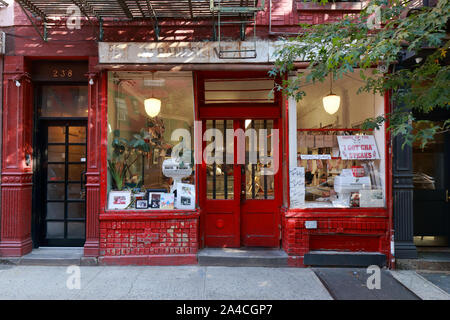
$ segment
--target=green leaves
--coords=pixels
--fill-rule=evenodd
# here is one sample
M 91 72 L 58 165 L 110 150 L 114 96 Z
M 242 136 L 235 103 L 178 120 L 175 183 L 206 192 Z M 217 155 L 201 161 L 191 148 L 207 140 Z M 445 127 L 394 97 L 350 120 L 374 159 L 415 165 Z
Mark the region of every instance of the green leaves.
M 449 108 L 450 96 L 450 69 L 445 60 L 450 42 L 445 40 L 447 24 L 450 18 L 450 0 L 439 0 L 435 7 L 427 7 L 411 10 L 403 0 L 371 0 L 364 10 L 358 16 L 348 15 L 336 22 L 317 25 L 302 25 L 305 31 L 294 38 L 285 40 L 284 44 L 276 53 L 277 58 L 274 69 L 268 73 L 272 76 L 286 73 L 294 69 L 295 61 L 310 61 L 306 77 L 302 75 L 283 83 L 282 89 L 284 93 L 299 100 L 305 95 L 303 88 L 308 84 L 323 81 L 330 73 L 335 78 L 342 78 L 344 74 L 353 73 L 357 67 L 363 84 L 357 91 L 383 95 L 388 91 L 391 92 L 391 101 L 394 106 L 406 106 L 382 117 L 367 120 L 365 124 L 369 129 L 379 129 L 382 122 L 389 121 L 389 129 L 392 133 L 405 135 L 408 144 L 419 141 L 424 144 L 444 129 L 442 127 L 414 130 L 411 123 L 414 119 L 412 112 L 426 113 L 439 108 Z M 420 54 L 425 57 L 422 62 L 407 68 L 399 68 L 398 64 L 407 53 Z M 381 29 L 372 29 L 368 23 L 375 13 L 381 18 Z M 382 73 L 375 69 L 369 74 L 363 71 L 382 65 L 390 68 L 388 73 Z M 313 0 L 314 2 L 327 3 L 327 0 Z
M 113 138 L 111 144 L 113 150 L 111 157 L 108 161 L 108 168 L 117 190 L 122 190 L 128 173 L 131 175 L 130 169 L 140 155 L 150 152 L 150 146 L 149 144 L 152 138 L 148 131 L 143 128 L 140 132 L 133 135 L 133 139 L 130 141 L 124 138 L 120 137 L 120 130 L 113 130 Z M 134 155 L 134 161 L 129 161 L 130 155 Z
M 122 190 L 124 186 L 124 182 L 126 174 L 126 167 L 123 163 L 112 160 L 108 160 L 108 168 L 115 185 L 115 189 L 120 191 Z
M 150 147 L 148 143 L 148 142 L 151 138 L 151 135 L 145 129 L 141 129 L 141 130 L 139 134 L 135 134 L 133 135 L 134 139 L 132 139 L 129 143 L 129 147 L 134 150 L 137 151 L 144 153 L 150 152 Z

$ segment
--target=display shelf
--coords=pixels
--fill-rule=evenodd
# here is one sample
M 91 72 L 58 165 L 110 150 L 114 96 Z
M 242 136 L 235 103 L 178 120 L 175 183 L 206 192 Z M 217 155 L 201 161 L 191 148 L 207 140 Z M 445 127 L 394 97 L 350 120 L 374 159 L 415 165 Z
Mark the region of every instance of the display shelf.
M 165 219 L 194 218 L 199 216 L 199 210 L 180 210 L 174 209 L 176 210 L 107 210 L 103 213 L 99 215 L 99 220 L 138 220 Z

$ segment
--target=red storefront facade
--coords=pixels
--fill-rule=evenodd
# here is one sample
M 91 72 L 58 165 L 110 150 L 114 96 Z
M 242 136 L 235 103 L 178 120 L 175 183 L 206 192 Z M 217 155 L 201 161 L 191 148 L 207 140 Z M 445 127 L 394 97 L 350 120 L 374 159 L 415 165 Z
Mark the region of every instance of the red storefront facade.
M 96 21 L 91 25 L 84 18 L 81 29 L 67 30 L 64 18 L 48 28 L 48 41 L 40 39 L 21 7 L 16 4 L 14 26 L 7 29 L 7 49 L 4 57 L 3 84 L 2 201 L 0 255 L 6 257 L 23 256 L 39 245 L 60 245 L 42 234 L 43 221 L 38 204 L 43 198 L 47 206 L 43 210 L 48 217 L 50 205 L 64 207 L 64 218 L 50 219 L 44 223 L 64 224 L 64 239 L 85 222 L 83 244 L 85 257 L 97 259 L 99 264 L 142 265 L 169 265 L 196 264 L 198 251 L 206 247 L 253 247 L 282 248 L 288 255 L 288 263 L 292 266 L 304 266 L 304 256 L 312 251 L 373 252 L 384 254 L 388 265 L 393 267 L 390 162 L 390 139 L 387 133 L 381 133 L 383 145 L 377 145 L 384 155 L 380 161 L 384 199 L 384 207 L 337 208 L 313 207 L 294 208 L 291 204 L 289 178 L 292 165 L 292 131 L 306 130 L 297 119 L 293 130 L 291 108 L 302 110 L 296 103 L 278 93 L 270 101 L 244 100 L 239 103 L 221 98 L 210 104 L 206 87 L 214 88 L 212 83 L 246 78 L 249 82 L 266 81 L 273 63 L 234 61 L 173 63 L 163 59 L 156 63 L 120 62 L 114 63 L 102 61 L 97 40 L 100 32 L 105 43 L 155 43 L 155 31 L 146 21 L 122 22 L 105 19 L 102 29 Z M 109 206 L 109 194 L 112 190 L 107 164 L 111 146 L 110 113 L 112 108 L 121 109 L 110 99 L 120 88 L 115 79 L 138 82 L 137 77 L 145 74 L 144 82 L 157 73 L 169 84 L 171 71 L 177 76 L 185 71 L 192 80 L 193 120 L 203 124 L 199 132 L 203 138 L 207 128 L 231 128 L 246 131 L 249 118 L 257 126 L 279 130 L 278 163 L 280 169 L 269 182 L 256 179 L 252 171 L 239 164 L 221 165 L 224 198 L 216 194 L 219 185 L 216 166 L 211 177 L 211 169 L 202 163 L 196 164 L 192 174 L 195 187 L 195 208 L 162 210 L 112 210 Z M 323 23 L 355 10 L 350 6 L 326 10 L 305 7 L 295 1 L 271 1 L 257 16 L 258 38 L 271 42 L 281 34 L 297 31 L 295 25 L 301 22 Z M 86 100 L 77 100 L 88 112 L 70 118 L 43 117 L 44 107 L 52 104 L 43 102 L 47 86 L 76 86 L 82 87 L 79 92 Z M 164 19 L 160 24 L 159 39 L 170 47 L 178 42 L 193 42 L 214 37 L 210 20 L 190 20 L 185 25 L 181 19 Z M 63 142 L 65 150 L 60 162 L 55 161 L 55 168 L 65 165 L 64 200 L 49 200 L 48 191 L 39 199 L 39 188 L 59 183 L 50 179 L 48 154 L 51 147 L 63 149 Z M 51 142 L 48 130 L 45 149 L 38 144 L 45 128 L 65 127 L 65 141 Z M 85 218 L 70 217 L 70 207 L 85 202 Z M 86 127 L 84 142 L 73 142 L 70 129 Z M 70 162 L 70 149 L 86 148 L 80 161 Z M 79 184 L 83 200 L 70 200 L 71 187 Z M 194 134 L 199 152 L 207 148 L 207 142 Z M 82 169 L 75 171 L 76 180 L 67 178 L 75 165 Z M 388 95 L 383 100 L 383 112 L 389 111 Z M 241 145 L 233 138 L 235 158 Z M 77 245 L 78 238 L 68 239 L 69 245 Z M 235 31 L 230 28 L 226 33 L 233 37 Z M 129 127 L 136 121 L 129 115 Z M 255 180 L 261 185 L 257 192 Z M 307 66 L 299 62 L 299 69 Z

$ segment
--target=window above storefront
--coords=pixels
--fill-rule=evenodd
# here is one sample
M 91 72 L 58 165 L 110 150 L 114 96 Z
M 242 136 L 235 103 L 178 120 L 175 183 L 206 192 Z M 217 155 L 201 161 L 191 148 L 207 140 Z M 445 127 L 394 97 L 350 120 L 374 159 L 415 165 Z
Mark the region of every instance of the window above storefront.
M 230 103 L 236 104 L 237 103 L 274 103 L 274 95 L 271 94 L 274 87 L 274 80 L 265 78 L 252 78 L 248 79 L 244 78 L 235 78 L 233 79 L 205 79 L 204 85 L 205 99 L 205 104 Z
M 86 85 L 44 85 L 41 87 L 40 98 L 40 117 L 62 118 L 69 117 L 88 117 L 88 89 Z

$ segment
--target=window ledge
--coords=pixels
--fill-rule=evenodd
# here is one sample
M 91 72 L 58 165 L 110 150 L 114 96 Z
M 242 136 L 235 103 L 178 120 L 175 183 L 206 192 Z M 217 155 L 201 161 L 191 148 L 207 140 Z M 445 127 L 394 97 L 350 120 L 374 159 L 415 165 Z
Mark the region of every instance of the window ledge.
M 297 10 L 308 11 L 327 11 L 331 10 L 354 11 L 361 11 L 366 5 L 364 1 L 360 2 L 342 2 L 328 3 L 324 5 L 317 3 L 298 1 L 296 5 Z
M 163 219 L 174 219 L 181 218 L 185 219 L 192 218 L 196 218 L 199 216 L 199 212 L 196 210 L 132 210 L 106 210 L 105 213 L 100 214 L 99 217 L 100 220 L 140 220 Z
M 285 212 L 285 218 L 312 218 L 327 217 L 329 218 L 338 216 L 339 217 L 347 217 L 370 218 L 386 218 L 390 215 L 387 208 L 310 208 L 298 209 L 288 208 Z

